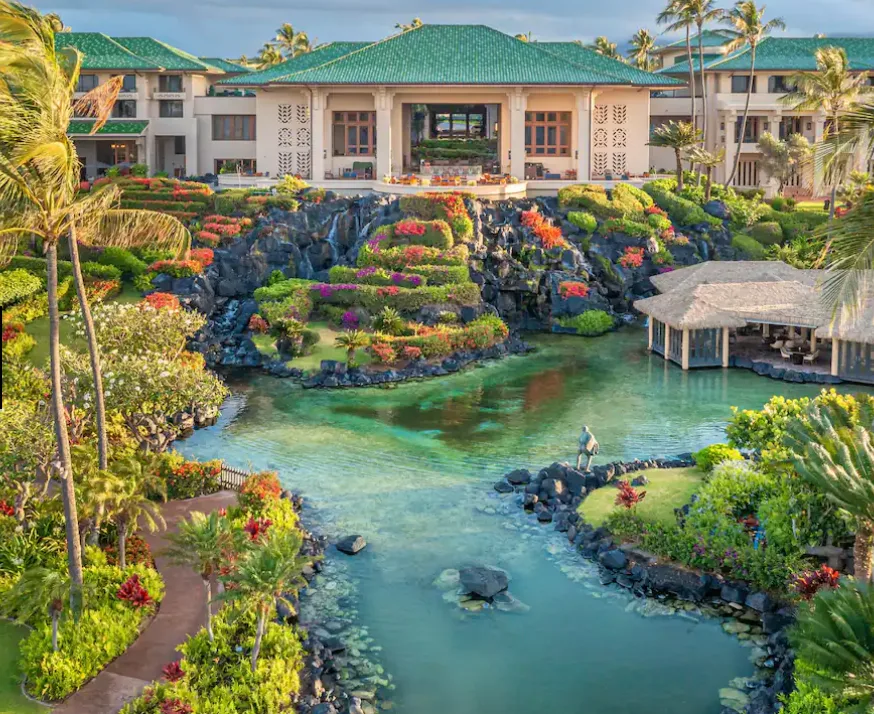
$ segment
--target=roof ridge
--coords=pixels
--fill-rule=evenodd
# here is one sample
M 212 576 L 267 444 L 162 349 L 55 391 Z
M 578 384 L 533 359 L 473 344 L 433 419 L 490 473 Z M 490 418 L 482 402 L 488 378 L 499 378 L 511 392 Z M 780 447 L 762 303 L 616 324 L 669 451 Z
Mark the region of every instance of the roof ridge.
M 187 52 L 156 38 L 145 35 L 134 35 L 130 36 L 118 36 L 117 40 L 128 41 L 132 40 L 137 41 L 148 41 L 153 42 L 171 53 L 180 57 L 199 66 L 205 70 L 216 69 L 220 73 L 225 73 L 218 68 L 213 68 L 201 61 L 195 56 Z M 137 56 L 147 60 L 141 55 L 131 52 Z M 161 69 L 166 69 L 163 65 Z M 117 38 L 110 38 L 114 40 Z

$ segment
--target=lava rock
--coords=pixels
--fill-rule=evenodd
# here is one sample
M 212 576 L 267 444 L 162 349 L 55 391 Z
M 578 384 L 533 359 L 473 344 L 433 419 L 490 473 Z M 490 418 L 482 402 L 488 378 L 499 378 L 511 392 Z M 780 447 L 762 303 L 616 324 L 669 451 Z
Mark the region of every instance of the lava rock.
M 748 595 L 745 601 L 746 606 L 758 612 L 763 613 L 773 609 L 773 601 L 768 594 L 761 592 L 755 592 Z
M 749 591 L 743 584 L 737 583 L 723 585 L 720 594 L 720 598 L 728 602 L 744 605 L 746 601 Z
M 474 566 L 461 569 L 458 574 L 461 586 L 465 591 L 486 599 L 492 598 L 499 593 L 508 589 L 509 579 L 506 573 L 500 569 L 483 566 Z
M 344 538 L 336 543 L 336 549 L 349 555 L 355 555 L 364 549 L 367 545 L 365 539 L 359 535 L 351 535 Z
M 528 484 L 531 480 L 531 473 L 526 469 L 517 469 L 507 474 L 505 478 L 511 485 L 519 485 Z
M 514 490 L 513 486 L 505 480 L 502 480 L 495 483 L 494 486 L 495 491 L 503 494 L 508 493 L 512 493 Z
M 599 560 L 602 565 L 612 570 L 619 570 L 624 568 L 627 563 L 627 557 L 621 550 L 613 549 L 603 553 L 599 556 Z

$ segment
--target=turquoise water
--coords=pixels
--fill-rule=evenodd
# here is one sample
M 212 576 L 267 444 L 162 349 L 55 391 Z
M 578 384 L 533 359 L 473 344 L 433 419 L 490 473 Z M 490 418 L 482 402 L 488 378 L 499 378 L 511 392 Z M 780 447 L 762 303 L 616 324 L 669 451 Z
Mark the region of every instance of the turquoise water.
M 330 537 L 360 532 L 369 541 L 368 550 L 337 565 L 355 589 L 352 611 L 377 649 L 369 652 L 392 677 L 394 711 L 410 714 L 523 714 L 535 712 L 716 714 L 720 710 L 717 691 L 735 677 L 752 675 L 749 652 L 714 622 L 671 617 L 642 617 L 627 594 L 599 586 L 596 570 L 571 552 L 561 536 L 532 522 L 490 487 L 510 467 L 541 467 L 555 460 L 573 460 L 580 427 L 587 423 L 601 442 L 601 461 L 671 455 L 721 440 L 731 405 L 758 409 L 772 394 L 814 395 L 817 387 L 785 384 L 733 369 L 686 373 L 645 352 L 643 331 L 631 329 L 595 340 L 550 336 L 535 339 L 539 353 L 494 363 L 459 375 L 389 390 L 303 391 L 286 382 L 259 377 L 238 385 L 220 423 L 180 445 L 185 453 L 202 458 L 220 458 L 241 467 L 278 469 L 284 484 L 306 496 L 322 528 Z M 475 563 L 495 564 L 511 573 L 510 591 L 531 609 L 523 613 L 488 611 L 469 615 L 444 599 L 432 582 L 443 570 Z

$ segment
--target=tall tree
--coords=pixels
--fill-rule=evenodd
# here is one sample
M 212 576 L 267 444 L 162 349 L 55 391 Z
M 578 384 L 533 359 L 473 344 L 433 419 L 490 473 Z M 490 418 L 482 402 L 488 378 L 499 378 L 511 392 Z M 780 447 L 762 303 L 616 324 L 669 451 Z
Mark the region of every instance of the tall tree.
M 257 617 L 256 637 L 251 656 L 251 671 L 255 672 L 262 642 L 268 619 L 277 602 L 283 602 L 290 608 L 294 608 L 288 597 L 306 583 L 301 572 L 310 559 L 299 555 L 303 537 L 298 530 L 280 534 L 268 534 L 266 541 L 255 548 L 242 558 L 233 572 L 222 579 L 228 587 L 218 598 L 219 600 L 237 602 L 244 608 L 254 610 Z
M 706 25 L 721 19 L 725 12 L 715 6 L 715 0 L 682 0 L 687 4 L 689 13 L 694 20 L 697 30 L 698 60 L 702 100 L 702 143 L 705 149 L 707 145 L 708 109 L 708 98 L 704 57 L 704 38 L 703 33 Z
M 654 130 L 650 141 L 648 145 L 652 146 L 670 148 L 675 152 L 677 172 L 677 193 L 683 192 L 684 184 L 683 169 L 682 162 L 684 153 L 700 142 L 701 136 L 701 131 L 688 122 L 678 122 L 671 121 L 658 127 Z
M 793 90 L 780 99 L 794 110 L 823 112 L 828 120 L 826 142 L 832 136 L 839 137 L 841 116 L 855 106 L 861 97 L 871 94 L 873 88 L 867 86 L 867 73 L 851 73 L 849 61 L 845 49 L 836 47 L 826 47 L 815 50 L 817 71 L 794 73 L 789 80 Z M 834 216 L 838 185 L 844 172 L 843 165 L 848 158 L 844 152 L 833 155 L 828 167 L 832 186 L 831 194 L 830 219 Z M 826 147 L 835 145 L 826 143 Z
M 200 512 L 192 512 L 188 520 L 182 520 L 178 525 L 177 532 L 167 536 L 172 545 L 166 550 L 166 555 L 175 563 L 192 567 L 201 576 L 204 589 L 206 613 L 206 626 L 210 641 L 214 639 L 212 624 L 212 611 L 211 578 L 217 574 L 222 564 L 235 555 L 241 548 L 241 539 L 237 537 L 227 518 L 214 511 L 207 516 Z
M 657 23 L 661 25 L 667 25 L 667 31 L 675 32 L 681 30 L 685 30 L 685 38 L 687 62 L 689 70 L 689 78 L 691 102 L 691 113 L 690 122 L 694 128 L 698 125 L 696 110 L 696 80 L 693 62 L 691 36 L 691 30 L 694 20 L 686 4 L 681 0 L 669 0 L 667 4 L 657 17 Z
M 312 46 L 307 34 L 302 31 L 296 31 L 292 25 L 288 23 L 284 23 L 277 30 L 275 38 L 275 44 L 287 60 L 311 51 Z
M 653 36 L 647 29 L 641 28 L 632 36 L 628 58 L 631 59 L 638 68 L 648 71 L 655 69 L 655 64 L 652 58 L 652 53 L 656 48 L 655 40 Z
M 606 36 L 598 36 L 588 48 L 608 58 L 624 61 L 624 59 L 617 49 L 617 44 L 609 41 Z
M 256 59 L 258 69 L 266 69 L 282 62 L 285 59 L 279 49 L 273 43 L 265 43 L 262 47 Z
M 399 23 L 401 22 L 395 24 L 395 29 L 398 29 L 404 32 L 422 27 L 423 26 L 423 22 L 420 18 L 416 17 L 409 24 Z
M 765 17 L 766 5 L 757 6 L 753 0 L 739 0 L 733 9 L 723 15 L 723 21 L 731 27 L 724 31 L 732 38 L 727 44 L 727 51 L 732 52 L 747 47 L 750 60 L 750 70 L 744 111 L 737 139 L 737 148 L 733 167 L 726 184 L 731 186 L 739 167 L 742 146 L 749 113 L 749 109 L 755 78 L 755 70 L 757 50 L 762 41 L 776 29 L 785 29 L 785 24 L 781 18 L 774 18 L 766 22 Z
M 808 165 L 812 156 L 813 150 L 807 139 L 801 134 L 792 134 L 785 140 L 781 140 L 766 131 L 760 138 L 758 144 L 761 154 L 761 161 L 762 167 L 768 175 L 778 181 L 778 195 L 782 195 L 784 188 L 788 182 Z
M 860 583 L 868 584 L 871 579 L 874 544 L 874 430 L 874 408 L 868 403 L 860 404 L 858 415 L 845 405 L 814 406 L 809 409 L 806 421 L 799 419 L 789 425 L 785 441 L 797 473 L 855 519 L 854 567 L 855 577 Z

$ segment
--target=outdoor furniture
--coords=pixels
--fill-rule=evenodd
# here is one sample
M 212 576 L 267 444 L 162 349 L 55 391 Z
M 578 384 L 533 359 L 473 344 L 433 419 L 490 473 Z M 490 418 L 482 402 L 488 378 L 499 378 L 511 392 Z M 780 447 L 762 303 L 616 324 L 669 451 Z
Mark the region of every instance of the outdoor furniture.
M 360 175 L 365 179 L 369 179 L 373 177 L 373 162 L 355 161 L 352 165 L 352 170 L 356 172 L 356 177 Z
M 792 353 L 789 348 L 787 348 L 785 344 L 780 348 L 781 357 L 786 360 L 790 360 L 792 356 Z
M 784 344 L 784 340 L 778 340 L 769 346 L 772 348 L 770 349 L 779 350 L 782 348 Z
M 819 350 L 815 350 L 814 352 L 804 355 L 803 360 L 804 363 L 814 364 L 819 356 L 820 352 Z
M 806 355 L 801 351 L 796 351 L 791 353 L 791 361 L 793 365 L 799 365 L 803 364 L 804 359 Z

